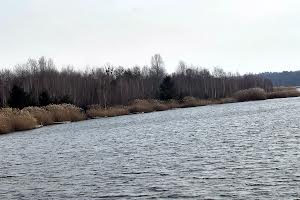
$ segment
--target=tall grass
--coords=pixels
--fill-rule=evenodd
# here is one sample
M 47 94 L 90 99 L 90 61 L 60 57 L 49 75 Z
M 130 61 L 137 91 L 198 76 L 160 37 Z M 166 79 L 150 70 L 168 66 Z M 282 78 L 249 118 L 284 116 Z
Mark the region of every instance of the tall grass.
M 120 106 L 107 108 L 104 108 L 98 105 L 91 105 L 93 106 L 89 106 L 88 110 L 86 112 L 88 117 L 90 118 L 107 117 L 111 117 L 125 115 L 129 114 L 129 112 L 128 108 Z
M 62 104 L 58 105 L 52 104 L 45 107 L 45 108 L 51 115 L 54 122 L 63 122 L 70 121 L 72 122 L 84 120 L 87 118 L 86 115 L 81 108 L 75 106 L 70 104 Z
M 38 124 L 36 118 L 33 117 L 28 111 L 24 110 L 14 109 L 9 108 L 5 108 L 0 110 L 0 133 L 6 133 L 16 131 L 27 130 L 35 128 Z
M 5 114 L 0 113 L 0 134 L 8 133 L 13 131 L 12 121 L 10 117 L 9 119 L 9 117 L 4 115 Z
M 268 99 L 281 98 L 294 97 L 298 97 L 300 96 L 300 92 L 298 91 L 296 87 L 278 87 L 273 89 L 273 92 L 269 92 L 267 95 Z
M 50 105 L 43 108 L 37 107 L 27 107 L 21 110 L 17 109 L 9 108 L 4 108 L 0 109 L 0 134 L 7 133 L 15 131 L 27 130 L 36 128 L 39 125 L 49 125 L 55 123 L 53 122 L 76 121 L 84 120 L 87 118 L 83 110 L 73 105 L 69 104 L 62 104 L 60 105 Z
M 50 125 L 54 123 L 54 120 L 50 112 L 43 108 L 39 107 L 27 107 L 22 110 L 28 111 L 34 118 L 36 118 L 38 124 L 41 125 Z
M 147 100 L 143 100 L 137 99 L 138 100 L 133 101 L 129 107 L 129 112 L 132 113 L 146 113 L 155 111 L 153 104 L 151 103 Z

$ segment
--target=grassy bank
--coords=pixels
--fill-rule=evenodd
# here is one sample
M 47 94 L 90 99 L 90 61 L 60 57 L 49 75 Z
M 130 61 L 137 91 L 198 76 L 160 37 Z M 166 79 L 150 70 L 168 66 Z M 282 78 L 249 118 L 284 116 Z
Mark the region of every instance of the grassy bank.
M 113 106 L 115 107 L 104 108 L 98 105 L 92 105 L 88 107 L 86 111 L 80 108 L 70 104 L 49 105 L 44 107 L 27 107 L 22 109 L 4 108 L 0 109 L 0 134 L 2 134 L 17 131 L 28 130 L 43 126 L 51 125 L 57 123 L 79 121 L 89 119 L 105 117 L 110 117 L 140 113 L 147 113 L 157 111 L 162 111 L 177 108 L 183 108 L 219 104 L 239 102 L 261 100 L 277 98 L 295 97 L 299 97 L 300 93 L 296 88 L 290 87 L 279 87 L 281 88 L 276 88 L 271 92 L 266 92 L 262 89 L 258 88 L 253 88 L 239 91 L 232 96 L 234 97 L 219 99 L 199 99 L 192 97 L 186 97 L 181 100 L 160 101 L 151 99 L 147 100 L 136 100 L 132 102 L 127 106 Z

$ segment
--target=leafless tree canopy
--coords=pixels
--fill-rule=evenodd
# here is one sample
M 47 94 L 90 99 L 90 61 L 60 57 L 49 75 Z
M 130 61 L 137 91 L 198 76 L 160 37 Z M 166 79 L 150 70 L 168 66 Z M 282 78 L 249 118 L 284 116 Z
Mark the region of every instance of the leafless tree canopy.
M 95 104 L 99 104 L 103 106 L 120 105 L 125 105 L 136 99 L 141 99 L 158 98 L 160 85 L 163 80 L 166 76 L 163 59 L 159 54 L 152 56 L 150 67 L 144 66 L 145 67 L 136 66 L 132 68 L 118 67 L 108 65 L 103 67 L 87 70 L 83 72 L 75 71 L 70 66 L 61 70 L 57 70 L 52 60 L 43 57 L 38 60 L 34 60 L 30 59 L 27 63 L 17 66 L 13 71 L 3 70 L 0 73 L 0 94 L 1 106 L 7 105 L 8 98 L 13 85 L 17 85 L 23 88 L 25 92 L 30 93 L 35 101 L 39 102 L 39 96 L 43 91 L 47 91 L 51 98 L 55 98 L 68 95 L 74 104 L 81 106 Z M 204 99 L 211 98 L 220 98 L 232 96 L 236 91 L 251 88 L 262 88 L 268 91 L 272 89 L 272 82 L 259 76 L 249 74 L 242 76 L 238 74 L 225 73 L 222 69 L 217 68 L 212 72 L 206 69 L 195 67 L 190 67 L 183 62 L 179 62 L 178 71 L 170 75 L 175 86 L 176 98 L 182 98 L 185 96 L 191 96 Z

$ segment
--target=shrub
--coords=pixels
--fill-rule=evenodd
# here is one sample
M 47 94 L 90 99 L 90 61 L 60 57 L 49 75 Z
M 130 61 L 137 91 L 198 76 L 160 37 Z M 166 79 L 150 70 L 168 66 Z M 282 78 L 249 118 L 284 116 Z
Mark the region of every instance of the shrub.
M 263 100 L 267 99 L 267 97 L 266 93 L 263 89 L 259 88 L 249 88 L 251 89 L 241 90 L 239 91 L 234 94 L 234 98 L 238 101 L 240 102 L 256 100 Z

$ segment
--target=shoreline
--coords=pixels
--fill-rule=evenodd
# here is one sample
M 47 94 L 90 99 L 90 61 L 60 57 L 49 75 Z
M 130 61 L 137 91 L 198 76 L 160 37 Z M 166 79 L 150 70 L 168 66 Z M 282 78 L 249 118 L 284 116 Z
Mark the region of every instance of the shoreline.
M 211 105 L 225 104 L 243 102 L 262 100 L 273 99 L 300 97 L 300 92 L 296 90 L 282 90 L 266 93 L 262 93 L 261 89 L 253 88 L 252 89 L 244 90 L 239 92 L 233 97 L 217 99 L 199 99 L 192 97 L 185 97 L 182 101 L 176 100 L 162 101 L 151 99 L 145 100 L 136 100 L 127 106 L 115 106 L 107 108 L 104 108 L 98 105 L 91 105 L 86 111 L 71 104 L 51 105 L 43 107 L 28 107 L 21 109 L 23 110 L 8 108 L 4 108 L 0 109 L 0 135 L 3 134 L 36 129 L 46 126 L 70 123 L 80 121 L 95 119 L 112 117 L 128 115 L 170 110 L 175 109 L 197 107 Z

